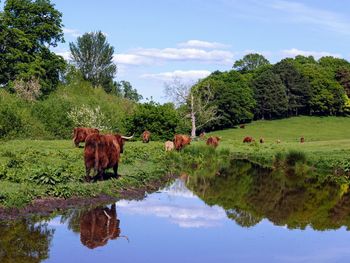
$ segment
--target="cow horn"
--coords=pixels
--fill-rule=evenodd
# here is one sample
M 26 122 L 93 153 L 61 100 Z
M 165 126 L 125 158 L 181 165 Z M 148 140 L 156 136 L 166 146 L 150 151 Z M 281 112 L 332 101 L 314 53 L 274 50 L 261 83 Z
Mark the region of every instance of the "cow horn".
M 126 136 L 121 136 L 122 139 L 128 140 L 133 138 L 134 137 L 134 133 L 133 135 L 128 137 Z

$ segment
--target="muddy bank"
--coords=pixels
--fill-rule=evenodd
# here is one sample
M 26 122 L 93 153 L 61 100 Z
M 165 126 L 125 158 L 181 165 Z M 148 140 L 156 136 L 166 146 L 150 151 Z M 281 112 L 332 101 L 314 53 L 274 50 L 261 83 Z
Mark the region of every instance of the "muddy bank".
M 134 200 L 141 200 L 148 194 L 156 191 L 164 187 L 167 183 L 175 178 L 175 175 L 167 175 L 160 180 L 150 182 L 143 186 L 138 188 L 132 187 L 122 189 L 118 191 L 119 198 L 112 197 L 107 195 L 100 195 L 96 197 L 74 197 L 66 199 L 62 198 L 50 198 L 36 199 L 30 204 L 22 208 L 10 208 L 0 207 L 0 220 L 9 220 L 18 219 L 34 215 L 48 216 L 54 212 L 75 208 L 81 208 L 96 205 L 109 204 L 121 199 Z

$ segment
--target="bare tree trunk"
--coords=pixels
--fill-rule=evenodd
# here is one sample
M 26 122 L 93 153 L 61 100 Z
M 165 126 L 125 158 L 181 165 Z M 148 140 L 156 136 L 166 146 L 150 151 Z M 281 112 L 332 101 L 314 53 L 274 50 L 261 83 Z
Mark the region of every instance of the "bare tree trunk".
M 192 139 L 196 137 L 196 121 L 194 109 L 194 98 L 192 93 L 191 95 L 191 121 L 192 125 L 191 136 Z

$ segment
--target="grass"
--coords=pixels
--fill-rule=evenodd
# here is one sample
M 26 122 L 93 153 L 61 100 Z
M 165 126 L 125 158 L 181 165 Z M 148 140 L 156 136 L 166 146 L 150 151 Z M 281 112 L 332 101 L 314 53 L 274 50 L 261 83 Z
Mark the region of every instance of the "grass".
M 247 124 L 245 129 L 232 129 L 211 133 L 222 137 L 222 141 L 216 150 L 205 145 L 203 141 L 193 142 L 181 152 L 164 153 L 163 142 L 152 142 L 145 144 L 138 142 L 130 142 L 126 143 L 119 167 L 121 178 L 93 183 L 84 183 L 85 172 L 83 158 L 83 148 L 74 148 L 72 141 L 64 140 L 14 140 L 0 142 L 0 206 L 11 207 L 19 207 L 27 204 L 36 198 L 55 197 L 69 198 L 75 196 L 89 197 L 104 194 L 116 197 L 120 191 L 125 189 L 145 187 L 153 182 L 162 180 L 167 173 L 176 173 L 199 174 L 204 177 L 208 175 L 219 174 L 229 167 L 230 158 L 243 158 L 267 166 L 293 165 L 301 174 L 309 171 L 308 167 L 314 167 L 326 171 L 326 177 L 342 174 L 342 178 L 349 182 L 350 166 L 350 118 L 334 117 L 296 117 L 288 119 L 271 121 L 259 121 Z M 242 143 L 244 136 L 253 136 L 257 141 L 246 145 Z M 258 143 L 260 136 L 265 138 L 265 144 Z M 302 135 L 305 139 L 305 143 L 301 144 L 299 140 Z M 282 142 L 277 144 L 278 138 Z
M 308 164 L 321 169 L 329 170 L 342 169 L 346 172 L 350 172 L 350 118 L 342 117 L 296 117 L 286 119 L 270 121 L 257 121 L 246 125 L 244 129 L 231 129 L 210 133 L 223 137 L 219 149 L 226 148 L 236 156 L 256 161 L 262 164 L 272 166 L 276 155 L 281 154 L 285 156 L 291 151 L 297 151 L 305 154 Z M 256 141 L 255 143 L 247 144 L 242 143 L 244 136 L 252 136 Z M 265 142 L 263 145 L 259 143 L 260 136 L 264 138 Z M 305 139 L 305 143 L 300 143 L 300 139 L 303 135 Z M 277 144 L 277 139 L 282 142 Z

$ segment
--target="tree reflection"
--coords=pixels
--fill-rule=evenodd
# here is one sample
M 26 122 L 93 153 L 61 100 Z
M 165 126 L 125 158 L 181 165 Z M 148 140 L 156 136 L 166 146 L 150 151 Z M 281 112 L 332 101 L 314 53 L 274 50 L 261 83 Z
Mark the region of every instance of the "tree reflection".
M 294 229 L 294 228 L 303 229 L 310 225 L 313 229 L 319 230 L 336 229 L 342 226 L 350 227 L 350 193 L 341 185 L 323 181 L 318 181 L 316 175 L 311 173 L 301 175 L 280 170 L 274 170 L 266 169 L 245 161 L 234 161 L 217 175 L 205 175 L 193 174 L 187 181 L 187 187 L 193 191 L 209 205 L 218 205 L 224 208 L 228 217 L 233 220 L 238 224 L 244 227 L 254 226 L 264 218 L 268 219 L 276 225 L 285 225 L 289 228 Z
M 0 263 L 23 262 L 33 263 L 40 262 L 48 258 L 49 254 L 49 247 L 54 233 L 54 229 L 49 229 L 46 223 L 36 223 L 28 219 L 22 219 L 24 220 L 0 222 Z

